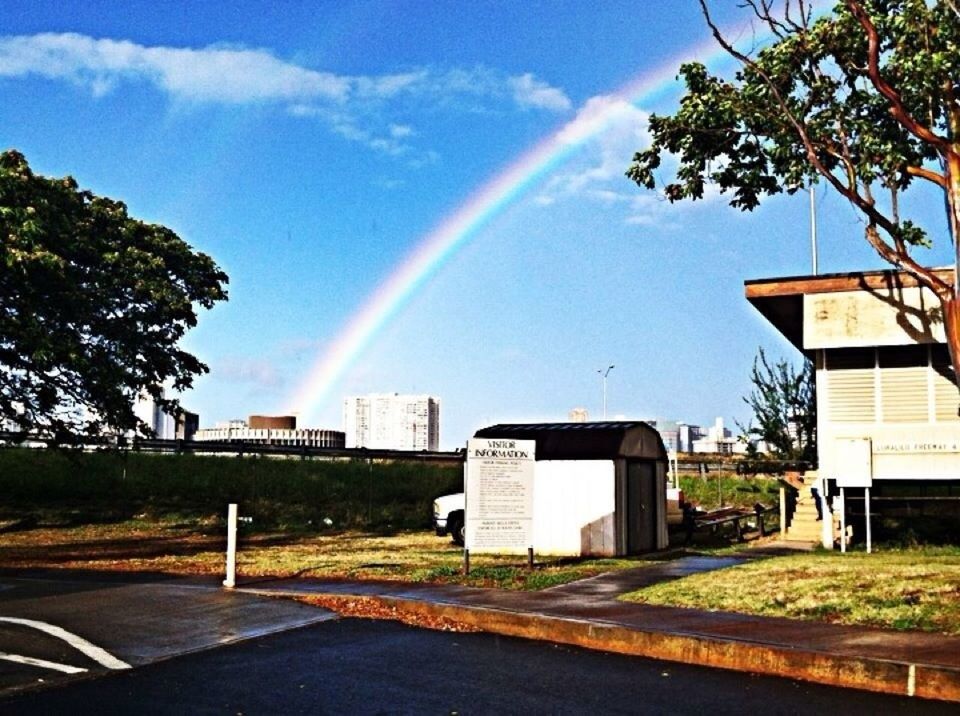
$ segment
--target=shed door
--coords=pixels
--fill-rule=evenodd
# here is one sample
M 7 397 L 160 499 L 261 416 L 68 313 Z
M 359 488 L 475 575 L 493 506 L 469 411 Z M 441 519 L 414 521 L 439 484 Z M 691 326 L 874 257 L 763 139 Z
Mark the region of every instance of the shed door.
M 627 553 L 649 552 L 656 549 L 656 531 L 657 525 L 655 477 L 654 463 L 649 462 L 629 462 L 627 466 Z

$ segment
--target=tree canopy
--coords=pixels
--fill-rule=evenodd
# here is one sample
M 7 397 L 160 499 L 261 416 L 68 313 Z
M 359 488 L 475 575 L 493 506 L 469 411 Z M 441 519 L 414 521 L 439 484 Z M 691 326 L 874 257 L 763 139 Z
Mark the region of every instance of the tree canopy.
M 746 50 L 723 35 L 712 18 L 706 0 L 700 0 L 704 16 L 717 41 L 740 65 L 732 79 L 714 76 L 700 63 L 683 64 L 679 70 L 687 88 L 675 115 L 651 117 L 652 146 L 637 153 L 626 174 L 640 186 L 655 189 L 664 154 L 674 155 L 679 163 L 675 177 L 662 187 L 669 201 L 702 198 L 708 181 L 731 195 L 731 206 L 751 211 L 766 197 L 823 182 L 849 201 L 864 218 L 866 240 L 884 260 L 914 277 L 939 298 L 955 373 L 960 377 L 960 307 L 957 274 L 951 286 L 914 258 L 915 249 L 929 245 L 943 228 L 923 226 L 906 212 L 899 196 L 919 182 L 943 193 L 948 234 L 956 252 L 960 229 L 960 6 L 956 0 L 842 0 L 827 14 L 816 16 L 809 0 L 743 0 L 743 6 L 768 40 Z
M 177 402 L 162 397 L 162 385 L 178 391 L 191 387 L 194 376 L 208 371 L 200 360 L 178 347 L 181 337 L 198 322 L 195 307 L 209 308 L 226 297 L 227 277 L 209 256 L 195 251 L 170 229 L 132 218 L 123 203 L 79 189 L 74 178 L 53 179 L 34 174 L 21 153 L 10 151 L 0 154 L 0 349 L 0 419 L 24 432 L 37 432 L 57 442 L 68 442 L 106 431 L 125 431 L 144 427 L 134 415 L 134 400 L 145 393 L 173 411 Z

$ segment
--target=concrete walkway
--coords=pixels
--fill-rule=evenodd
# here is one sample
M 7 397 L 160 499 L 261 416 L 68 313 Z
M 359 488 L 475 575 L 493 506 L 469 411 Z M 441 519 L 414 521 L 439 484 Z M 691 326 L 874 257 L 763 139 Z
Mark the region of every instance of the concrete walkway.
M 238 585 L 238 591 L 275 596 L 365 596 L 417 614 L 447 617 L 489 632 L 539 639 L 620 653 L 786 677 L 851 688 L 960 702 L 960 637 L 894 631 L 719 612 L 651 606 L 616 601 L 618 595 L 652 584 L 698 572 L 723 568 L 750 559 L 746 557 L 693 557 L 610 573 L 537 592 L 508 591 L 447 585 L 300 579 L 246 582 Z

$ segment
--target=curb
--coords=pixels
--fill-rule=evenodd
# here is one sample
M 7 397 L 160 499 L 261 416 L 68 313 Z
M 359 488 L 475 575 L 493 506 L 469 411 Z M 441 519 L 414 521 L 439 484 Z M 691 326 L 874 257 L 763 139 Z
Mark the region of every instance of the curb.
M 559 643 L 597 650 L 682 663 L 788 678 L 839 687 L 943 701 L 960 702 L 960 669 L 948 666 L 851 655 L 690 633 L 641 630 L 606 621 L 583 620 L 540 614 L 380 595 L 363 595 L 363 597 L 415 614 L 432 617 L 445 617 L 491 633 Z M 307 591 L 278 592 L 269 590 L 241 588 L 237 590 L 266 596 L 301 597 L 316 596 L 347 597 L 356 595 Z

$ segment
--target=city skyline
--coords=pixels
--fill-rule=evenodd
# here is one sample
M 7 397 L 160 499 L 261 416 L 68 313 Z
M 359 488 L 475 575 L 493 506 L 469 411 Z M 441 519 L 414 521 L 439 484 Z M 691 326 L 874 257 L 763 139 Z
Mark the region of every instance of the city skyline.
M 0 7 L 0 79 L 2 144 L 22 151 L 39 174 L 74 176 L 82 187 L 124 201 L 139 218 L 167 225 L 198 249 L 212 255 L 231 276 L 230 301 L 201 316 L 184 343 L 212 368 L 182 400 L 207 425 L 246 413 L 298 414 L 302 425 L 337 427 L 343 396 L 385 392 L 438 395 L 444 406 L 442 447 L 459 447 L 477 428 L 501 422 L 564 420 L 572 405 L 603 415 L 600 369 L 617 365 L 607 379 L 608 413 L 623 416 L 681 415 L 696 423 L 747 421 L 750 364 L 759 346 L 773 356 L 800 357 L 744 299 L 743 280 L 811 273 L 807 194 L 775 198 L 752 214 L 740 214 L 712 190 L 702 202 L 671 205 L 655 193 L 639 190 L 623 176 L 633 152 L 644 147 L 648 113 L 675 109 L 679 89 L 672 80 L 684 58 L 723 65 L 695 2 L 638 4 L 614 1 L 593 7 L 573 2 L 428 6 L 413 2 L 239 3 L 228 8 L 182 4 L 13 2 Z M 885 267 L 866 245 L 859 217 L 837 197 L 817 189 L 821 273 Z M 904 198 L 924 208 L 938 229 L 942 210 L 931 195 Z M 933 265 L 949 264 L 949 251 L 939 246 L 920 258 Z M 738 16 L 717 5 L 724 26 L 738 27 Z

